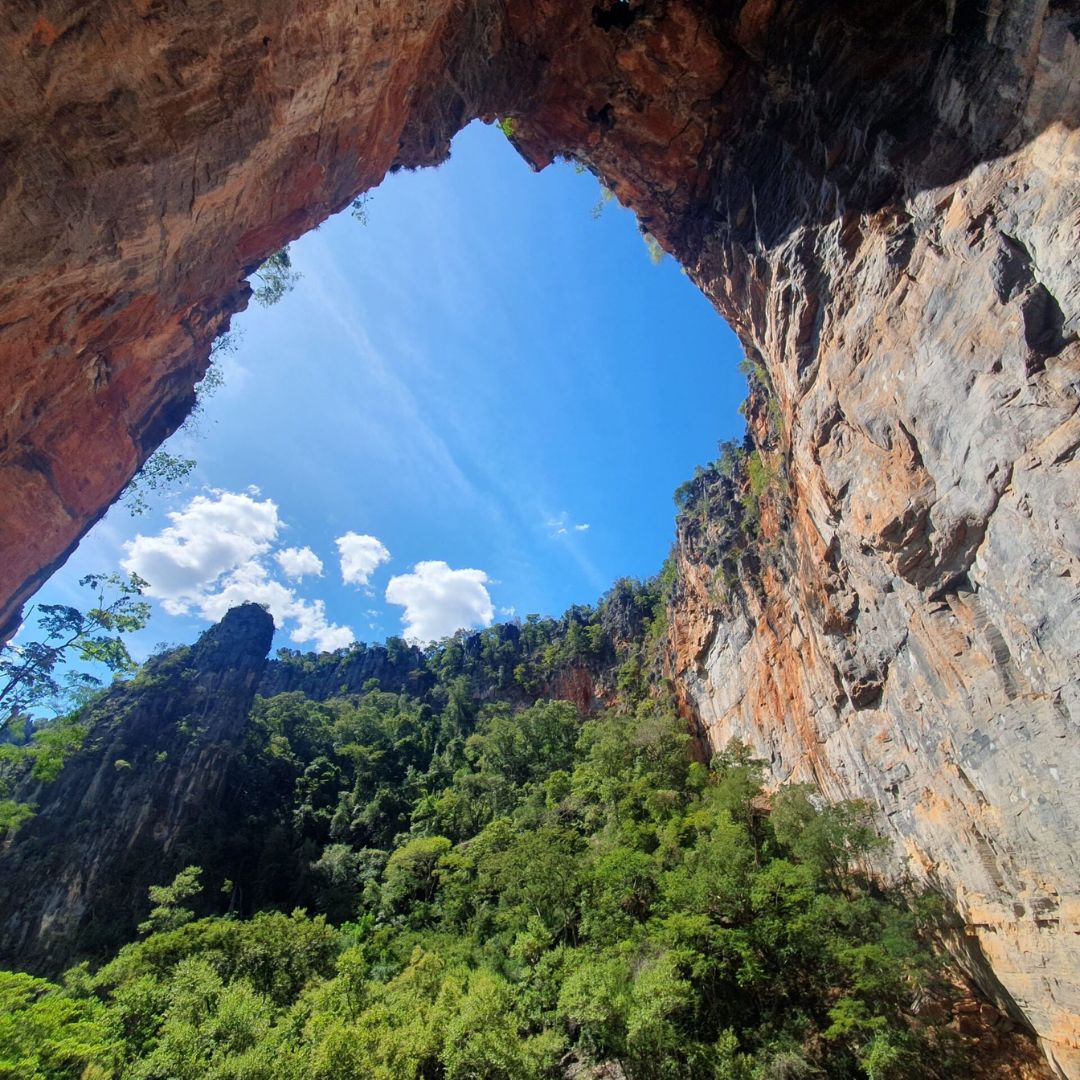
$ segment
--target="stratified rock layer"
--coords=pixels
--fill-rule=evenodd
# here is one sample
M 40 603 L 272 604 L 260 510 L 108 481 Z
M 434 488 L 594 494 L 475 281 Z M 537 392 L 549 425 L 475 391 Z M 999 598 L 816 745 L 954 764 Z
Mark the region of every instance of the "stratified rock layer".
M 720 597 L 690 543 L 681 547 L 682 587 L 672 626 L 672 665 L 685 703 L 718 745 L 737 733 L 770 757 L 777 778 L 814 776 L 830 794 L 868 796 L 902 839 L 915 867 L 955 898 L 985 982 L 1027 1016 L 1062 1072 L 1080 1076 L 1077 928 L 1078 518 L 1078 155 L 1080 10 L 1075 0 L 924 0 L 911 3 L 657 0 L 593 5 L 556 0 L 458 5 L 439 0 L 155 4 L 19 3 L 0 16 L 0 375 L 1 623 L 10 631 L 26 598 L 188 410 L 212 340 L 249 293 L 242 279 L 260 260 L 397 167 L 440 161 L 455 130 L 474 116 L 514 115 L 518 149 L 538 167 L 566 152 L 594 167 L 712 298 L 774 387 L 775 443 L 791 497 L 760 590 Z

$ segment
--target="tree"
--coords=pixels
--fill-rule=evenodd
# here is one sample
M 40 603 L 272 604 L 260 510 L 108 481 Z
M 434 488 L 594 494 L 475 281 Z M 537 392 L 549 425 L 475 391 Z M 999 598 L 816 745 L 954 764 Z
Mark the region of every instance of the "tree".
M 123 640 L 123 635 L 142 628 L 149 620 L 150 606 L 139 598 L 146 583 L 135 575 L 99 574 L 83 577 L 79 584 L 96 590 L 98 602 L 85 613 L 67 605 L 40 605 L 38 625 L 44 638 L 23 644 L 7 643 L 0 648 L 0 833 L 17 828 L 33 814 L 33 807 L 12 797 L 20 782 L 29 774 L 42 782 L 55 779 L 67 758 L 82 744 L 88 728 L 80 722 L 78 708 L 102 681 L 87 671 L 69 672 L 61 683 L 56 672 L 71 657 L 86 663 L 99 663 L 115 675 L 132 671 L 136 667 Z M 50 708 L 57 716 L 52 721 L 32 720 L 32 711 Z M 106 599 L 112 589 L 118 594 L 110 600 Z
M 149 509 L 149 495 L 174 486 L 186 479 L 196 467 L 195 459 L 175 455 L 163 449 L 159 449 L 146 460 L 143 465 L 129 483 L 123 494 L 123 501 L 131 516 L 141 515 Z
M 192 920 L 194 914 L 192 910 L 183 906 L 186 901 L 199 894 L 202 890 L 201 882 L 202 868 L 197 866 L 188 866 L 179 872 L 169 885 L 150 886 L 149 891 L 149 898 L 155 905 L 146 921 L 140 924 L 139 931 L 146 934 L 172 930 L 184 925 Z
M 394 850 L 386 866 L 383 900 L 385 906 L 389 911 L 403 906 L 408 902 L 429 900 L 433 897 L 438 883 L 436 868 L 439 861 L 452 847 L 451 841 L 443 836 L 413 838 Z
M 52 984 L 23 973 L 0 972 L 0 1076 L 38 1078 L 78 1077 L 93 1080 L 115 1075 L 121 1046 L 108 1021 L 105 1006 L 93 999 L 73 1000 Z
M 369 212 L 367 207 L 370 197 L 370 192 L 365 192 L 355 197 L 350 206 L 350 211 L 353 218 L 360 224 L 366 226 L 369 222 Z
M 656 238 L 650 232 L 642 231 L 642 237 L 649 254 L 650 259 L 653 265 L 659 265 L 663 260 L 666 253 Z
M 77 697 L 79 692 L 100 685 L 100 680 L 87 672 L 69 673 L 63 688 L 54 673 L 71 656 L 85 663 L 101 663 L 113 674 L 134 672 L 136 666 L 121 636 L 143 628 L 149 619 L 150 605 L 139 599 L 147 583 L 133 573 L 127 577 L 114 573 L 85 575 L 78 583 L 97 592 L 96 604 L 84 613 L 73 606 L 54 604 L 40 606 L 38 624 L 44 639 L 23 644 L 6 643 L 0 652 L 0 731 L 6 729 L 14 719 L 65 695 Z M 113 590 L 117 594 L 110 600 L 107 595 Z
M 253 277 L 260 283 L 253 289 L 253 296 L 256 301 L 264 306 L 271 306 L 279 302 L 287 292 L 291 291 L 301 276 L 292 266 L 288 244 L 272 255 L 255 270 Z
M 188 478 L 198 463 L 193 459 L 172 453 L 160 447 L 148 458 L 123 491 L 121 498 L 130 515 L 137 516 L 146 512 L 150 507 L 149 495 L 171 488 Z M 201 434 L 200 422 L 207 399 L 219 390 L 224 383 L 224 377 L 217 359 L 221 354 L 234 353 L 237 348 L 237 333 L 228 331 L 215 338 L 210 351 L 210 362 L 203 377 L 195 387 L 195 404 L 178 431 L 193 435 Z

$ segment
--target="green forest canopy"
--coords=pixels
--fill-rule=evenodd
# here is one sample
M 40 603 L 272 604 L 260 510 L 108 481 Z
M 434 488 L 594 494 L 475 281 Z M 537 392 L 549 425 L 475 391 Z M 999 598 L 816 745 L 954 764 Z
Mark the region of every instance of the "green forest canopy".
M 234 905 L 222 848 L 205 850 L 212 872 L 191 867 L 156 893 L 144 934 L 96 970 L 77 966 L 57 986 L 16 972 L 0 975 L 0 1077 L 167 1078 L 520 1078 L 561 1076 L 568 1062 L 617 1062 L 632 1080 L 673 1077 L 898 1077 L 946 1075 L 957 1053 L 944 1032 L 916 1019 L 911 1003 L 937 979 L 937 961 L 918 935 L 919 917 L 908 896 L 882 894 L 864 872 L 882 845 L 859 804 L 824 805 L 807 787 L 787 787 L 764 809 L 761 766 L 738 744 L 706 764 L 694 759 L 684 726 L 664 700 L 649 698 L 584 719 L 568 701 L 540 701 L 519 711 L 448 696 L 441 710 L 375 690 L 321 703 L 292 692 L 256 702 L 244 752 L 245 781 L 265 794 L 239 829 L 241 846 L 266 875 L 266 911 L 195 917 L 198 907 Z M 276 910 L 270 896 L 284 875 L 309 909 Z

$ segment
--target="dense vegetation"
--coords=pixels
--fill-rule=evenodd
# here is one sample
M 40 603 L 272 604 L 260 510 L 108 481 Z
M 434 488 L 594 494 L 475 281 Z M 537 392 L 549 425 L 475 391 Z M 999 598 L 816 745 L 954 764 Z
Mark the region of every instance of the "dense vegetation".
M 920 1003 L 949 994 L 921 924 L 936 915 L 928 899 L 876 884 L 872 868 L 883 846 L 861 804 L 828 805 L 803 785 L 764 797 L 762 766 L 738 743 L 706 763 L 699 757 L 659 678 L 658 649 L 677 570 L 672 559 L 653 583 L 619 582 L 598 606 L 451 638 L 424 651 L 397 639 L 316 657 L 284 650 L 266 674 L 233 766 L 229 797 L 176 845 L 185 870 L 150 891 L 149 911 L 134 941 L 118 917 L 83 955 L 99 955 L 52 982 L 20 973 L 0 973 L 0 1078 L 167 1080 L 434 1080 L 559 1078 L 781 1080 L 965 1075 L 961 1051 L 945 1029 L 919 1019 Z M 705 547 L 720 581 L 758 568 L 761 497 L 776 481 L 746 446 L 725 443 L 719 458 L 676 493 L 681 543 Z M 189 648 L 158 656 L 131 682 L 133 694 L 165 692 L 189 675 Z M 61 768 L 70 739 L 53 756 Z
M 713 602 L 722 610 L 727 608 L 732 594 L 748 590 L 761 591 L 764 569 L 775 562 L 784 534 L 783 522 L 789 509 L 787 481 L 783 469 L 783 457 L 779 452 L 758 449 L 748 436 L 741 441 L 729 440 L 718 444 L 718 458 L 704 466 L 698 466 L 693 477 L 678 487 L 674 494 L 679 547 L 695 565 L 707 568 L 711 573 L 710 594 Z M 762 520 L 767 513 L 771 518 L 771 527 Z M 764 403 L 774 399 L 761 397 Z
M 626 693 L 621 706 L 587 717 L 567 701 L 540 701 L 516 711 L 504 701 L 481 705 L 450 672 L 427 701 L 378 689 L 318 703 L 294 691 L 257 702 L 241 767 L 248 812 L 228 839 L 205 837 L 206 864 L 155 890 L 141 937 L 95 971 L 80 965 L 56 985 L 15 972 L 0 976 L 0 1077 L 171 1078 L 519 1078 L 561 1076 L 573 1062 L 617 1062 L 633 1080 L 672 1077 L 903 1077 L 947 1072 L 947 1046 L 909 1015 L 912 1003 L 935 978 L 911 905 L 877 891 L 864 873 L 880 843 L 859 806 L 825 806 L 804 787 L 787 788 L 765 810 L 759 765 L 738 745 L 706 764 L 694 759 L 684 726 L 662 698 Z M 246 918 L 241 878 L 265 908 Z M 293 896 L 304 898 L 308 910 L 288 910 Z
M 396 839 L 422 828 L 462 841 L 484 824 L 481 794 L 472 789 L 488 779 L 465 779 L 484 731 L 515 731 L 534 714 L 525 710 L 541 696 L 565 698 L 561 706 L 575 716 L 593 708 L 600 697 L 618 697 L 630 708 L 647 697 L 650 633 L 662 607 L 655 585 L 622 581 L 596 607 L 574 606 L 558 619 L 529 616 L 519 625 L 505 624 L 474 633 L 462 632 L 424 651 L 392 637 L 385 646 L 359 646 L 318 656 L 282 650 L 265 681 L 285 690 L 257 699 L 247 725 L 245 742 L 234 766 L 230 797 L 216 814 L 204 814 L 199 834 L 187 837 L 183 858 L 204 868 L 208 877 L 233 882 L 230 906 L 244 916 L 269 906 L 287 911 L 298 905 L 344 921 L 356 915 L 355 899 L 348 890 L 327 887 L 326 874 L 341 874 L 341 863 L 392 850 Z M 356 670 L 379 672 L 351 693 L 340 688 L 356 682 Z M 173 679 L 169 664 L 156 663 L 154 679 Z M 493 813 L 502 813 L 509 797 L 496 797 Z M 205 896 L 196 906 L 202 913 L 214 910 Z

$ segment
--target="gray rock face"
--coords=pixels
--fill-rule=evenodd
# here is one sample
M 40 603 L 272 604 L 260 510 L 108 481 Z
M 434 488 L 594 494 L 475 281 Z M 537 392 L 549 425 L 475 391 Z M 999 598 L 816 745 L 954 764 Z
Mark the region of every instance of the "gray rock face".
M 20 798 L 38 803 L 38 813 L 0 853 L 0 966 L 57 972 L 75 955 L 93 955 L 130 938 L 147 909 L 147 887 L 168 882 L 190 859 L 182 847 L 199 820 L 217 807 L 228 785 L 229 765 L 242 744 L 241 735 L 273 635 L 273 621 L 266 610 L 252 603 L 232 609 L 192 647 L 183 647 L 150 661 L 136 679 L 109 692 L 91 709 L 88 740 L 51 785 L 21 792 Z
M 1019 39 L 1016 7 L 985 26 L 988 38 L 1015 49 L 1017 124 L 1056 108 L 1062 119 L 945 184 L 920 186 L 868 213 L 839 212 L 827 228 L 793 227 L 748 253 L 726 235 L 706 239 L 698 272 L 711 295 L 744 301 L 721 300 L 752 357 L 767 368 L 780 430 L 772 432 L 760 407 L 753 419 L 756 439 L 789 486 L 784 510 L 776 493 L 761 591 L 740 588 L 720 601 L 698 537 L 680 535 L 681 594 L 673 617 L 671 664 L 685 703 L 718 747 L 739 736 L 769 761 L 775 780 L 814 780 L 831 796 L 867 798 L 906 854 L 907 869 L 943 888 L 966 923 L 965 953 L 991 993 L 1034 1026 L 1052 1063 L 1065 1076 L 1080 1076 L 1080 537 L 1080 257 L 1080 137 L 1076 134 L 1078 50 L 1074 24 L 1050 10 L 1038 36 Z M 835 132 L 841 142 L 857 134 L 849 125 Z

